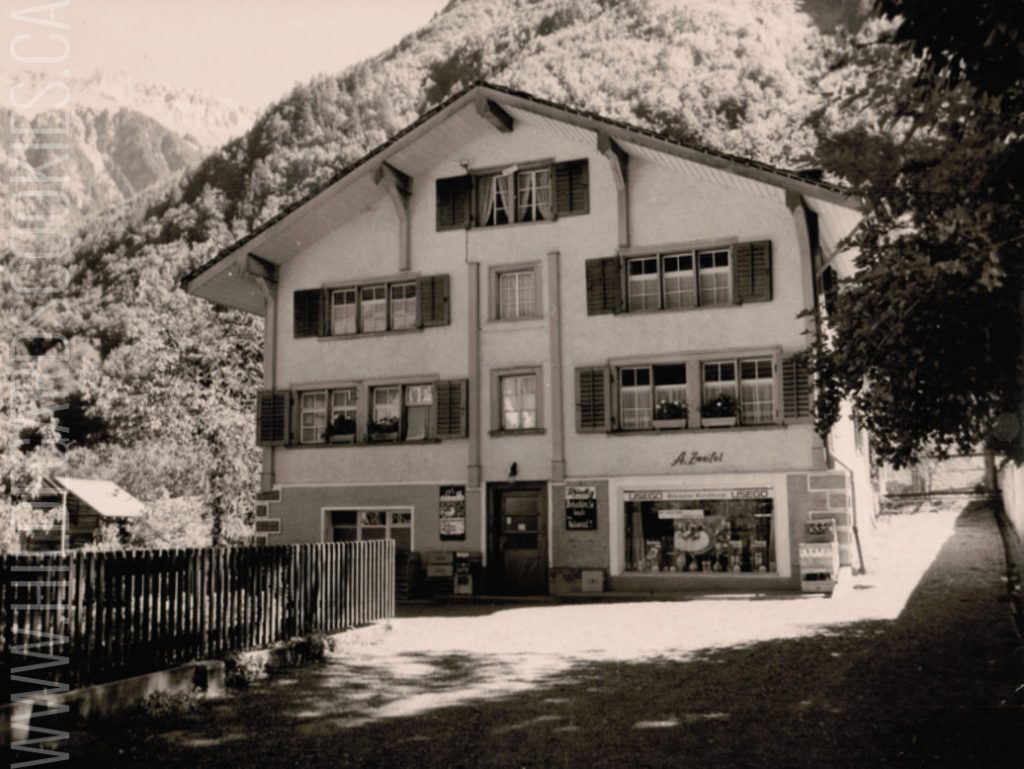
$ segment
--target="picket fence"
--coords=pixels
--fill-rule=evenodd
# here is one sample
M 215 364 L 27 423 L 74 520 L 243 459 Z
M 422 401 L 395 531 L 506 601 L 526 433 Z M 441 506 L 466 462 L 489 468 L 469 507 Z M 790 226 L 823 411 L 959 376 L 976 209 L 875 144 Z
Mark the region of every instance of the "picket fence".
M 156 671 L 192 660 L 218 658 L 235 651 L 264 647 L 278 641 L 313 633 L 332 633 L 395 615 L 395 553 L 393 540 L 277 546 L 6 555 L 3 560 L 2 607 L 2 656 L 5 670 L 21 676 L 56 680 L 75 687 Z M 40 655 L 67 657 L 67 663 L 38 668 L 47 658 Z

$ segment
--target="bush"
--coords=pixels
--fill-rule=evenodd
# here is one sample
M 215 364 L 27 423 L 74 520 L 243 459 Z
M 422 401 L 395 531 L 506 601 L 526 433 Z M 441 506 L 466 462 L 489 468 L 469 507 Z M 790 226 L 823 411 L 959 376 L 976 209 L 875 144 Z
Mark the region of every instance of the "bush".
M 145 721 L 158 723 L 165 726 L 175 724 L 196 710 L 199 705 L 201 693 L 197 688 L 189 691 L 173 693 L 165 692 L 155 692 L 147 696 L 137 705 L 136 717 Z
M 244 688 L 252 683 L 266 679 L 269 675 L 269 652 L 265 650 L 257 651 L 237 652 L 228 656 L 225 660 L 225 684 L 231 687 Z

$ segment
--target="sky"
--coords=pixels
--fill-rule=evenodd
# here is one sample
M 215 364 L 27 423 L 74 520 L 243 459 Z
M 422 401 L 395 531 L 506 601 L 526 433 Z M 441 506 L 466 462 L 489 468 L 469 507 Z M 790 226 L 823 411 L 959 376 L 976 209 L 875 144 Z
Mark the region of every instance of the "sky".
M 75 75 L 86 75 L 97 69 L 125 71 L 139 80 L 196 89 L 231 99 L 244 107 L 259 108 L 280 97 L 296 82 L 304 82 L 320 72 L 335 73 L 356 62 L 382 51 L 425 24 L 448 0 L 72 0 L 67 13 L 59 14 L 72 25 L 67 33 L 72 46 L 69 63 Z

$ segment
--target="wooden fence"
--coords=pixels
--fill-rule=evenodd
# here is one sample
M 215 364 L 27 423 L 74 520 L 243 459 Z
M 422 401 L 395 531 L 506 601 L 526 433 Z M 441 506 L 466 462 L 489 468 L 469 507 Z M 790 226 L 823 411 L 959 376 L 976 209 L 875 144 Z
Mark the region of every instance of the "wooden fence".
M 282 546 L 7 555 L 3 558 L 2 611 L 4 670 L 17 673 L 18 666 L 37 666 L 21 676 L 55 680 L 76 687 L 158 670 L 196 659 L 218 658 L 230 652 L 261 647 L 302 634 L 335 632 L 395 615 L 395 553 L 393 540 Z M 44 667 L 44 654 L 68 657 L 67 663 Z

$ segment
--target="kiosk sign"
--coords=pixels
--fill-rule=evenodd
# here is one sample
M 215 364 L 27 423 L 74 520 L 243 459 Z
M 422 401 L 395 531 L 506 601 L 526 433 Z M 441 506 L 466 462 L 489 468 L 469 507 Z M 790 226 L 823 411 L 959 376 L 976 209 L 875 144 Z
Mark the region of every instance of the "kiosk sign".
M 586 486 L 566 485 L 565 492 L 566 530 L 597 530 L 597 509 L 596 486 Z
M 440 536 L 441 540 L 465 540 L 466 534 L 466 503 L 465 486 L 460 485 L 456 486 L 441 486 L 439 492 L 439 514 Z

